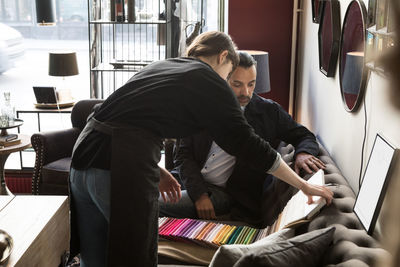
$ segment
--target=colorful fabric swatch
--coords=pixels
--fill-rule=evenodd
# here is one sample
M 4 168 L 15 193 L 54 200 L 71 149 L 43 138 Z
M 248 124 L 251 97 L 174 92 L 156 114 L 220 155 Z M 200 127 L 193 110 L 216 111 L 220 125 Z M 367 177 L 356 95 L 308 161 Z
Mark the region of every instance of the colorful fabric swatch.
M 165 217 L 161 217 L 159 220 L 159 237 L 171 240 L 196 243 L 203 246 L 217 248 L 222 245 L 229 244 L 250 244 L 265 237 L 270 233 L 270 229 L 267 228 L 263 229 L 258 229 L 246 226 L 237 226 L 193 219 L 180 219 Z

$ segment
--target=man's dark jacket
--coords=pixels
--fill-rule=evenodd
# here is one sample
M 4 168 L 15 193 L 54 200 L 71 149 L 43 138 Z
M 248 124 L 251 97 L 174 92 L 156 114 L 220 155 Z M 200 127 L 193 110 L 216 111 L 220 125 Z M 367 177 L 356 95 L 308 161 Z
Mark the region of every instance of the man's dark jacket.
M 263 193 L 263 183 L 268 174 L 257 171 L 237 159 L 234 170 L 227 183 L 226 188 L 232 199 L 232 206 L 231 215 L 232 219 L 242 220 L 259 227 L 263 227 L 272 224 L 295 191 L 292 187 L 278 179 L 274 179 L 271 186 Z M 248 122 L 255 130 L 257 134 L 272 145 L 277 144 L 281 141 L 292 144 L 295 148 L 295 156 L 302 151 L 316 156 L 318 152 L 318 145 L 314 136 L 308 129 L 294 121 L 288 113 L 276 102 L 254 95 L 246 107 L 244 114 Z M 207 184 L 203 178 L 201 171 L 206 161 L 213 139 L 205 132 L 197 134 L 180 140 L 177 148 L 174 162 L 175 170 L 179 173 L 179 177 L 192 200 L 196 201 L 201 195 L 208 192 Z

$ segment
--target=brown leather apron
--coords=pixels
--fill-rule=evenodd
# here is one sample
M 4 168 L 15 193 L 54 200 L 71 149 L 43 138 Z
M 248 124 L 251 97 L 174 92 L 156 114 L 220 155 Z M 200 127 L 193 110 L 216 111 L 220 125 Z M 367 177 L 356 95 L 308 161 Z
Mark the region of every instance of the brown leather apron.
M 108 247 L 108 266 L 157 266 L 158 216 L 158 187 L 160 171 L 158 165 L 162 143 L 162 139 L 147 131 L 142 129 L 100 122 L 91 117 L 74 146 L 74 151 L 78 148 L 82 141 L 91 131 L 95 130 L 111 136 L 111 162 L 110 217 Z M 79 251 L 79 239 L 76 227 L 74 208 L 71 204 L 71 255 Z

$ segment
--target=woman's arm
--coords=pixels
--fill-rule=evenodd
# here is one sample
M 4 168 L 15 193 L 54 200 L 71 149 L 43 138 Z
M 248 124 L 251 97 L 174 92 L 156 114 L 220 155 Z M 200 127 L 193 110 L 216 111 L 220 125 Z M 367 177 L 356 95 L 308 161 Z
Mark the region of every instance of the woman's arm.
M 308 203 L 311 204 L 313 195 L 320 196 L 325 198 L 328 205 L 331 203 L 333 196 L 333 192 L 328 188 L 324 186 L 313 185 L 308 183 L 297 175 L 281 158 L 280 163 L 278 168 L 270 173 L 283 181 L 297 188 L 301 191 L 308 196 Z

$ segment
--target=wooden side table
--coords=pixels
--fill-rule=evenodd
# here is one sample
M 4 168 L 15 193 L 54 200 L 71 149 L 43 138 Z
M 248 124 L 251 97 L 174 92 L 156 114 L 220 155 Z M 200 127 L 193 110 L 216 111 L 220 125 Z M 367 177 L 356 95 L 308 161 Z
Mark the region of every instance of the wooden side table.
M 8 189 L 5 182 L 5 173 L 4 166 L 7 159 L 10 154 L 14 152 L 18 152 L 30 147 L 31 147 L 30 136 L 21 134 L 18 134 L 18 138 L 22 141 L 18 144 L 6 147 L 0 149 L 0 195 L 12 195 L 12 194 Z

